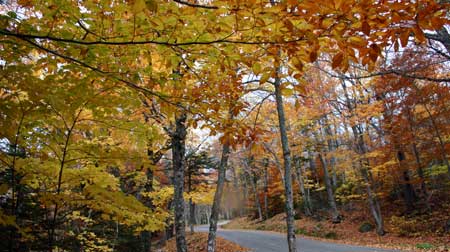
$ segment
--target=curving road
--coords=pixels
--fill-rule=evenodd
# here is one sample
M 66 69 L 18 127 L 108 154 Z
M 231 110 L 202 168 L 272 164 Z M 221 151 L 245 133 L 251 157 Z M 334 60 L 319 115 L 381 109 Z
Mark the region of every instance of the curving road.
M 223 238 L 234 242 L 240 245 L 251 249 L 256 252 L 279 252 L 288 251 L 286 236 L 283 234 L 270 232 L 247 230 L 238 230 L 218 229 L 217 234 Z M 339 244 L 306 239 L 297 237 L 297 250 L 301 252 L 378 252 L 393 252 L 399 250 L 389 250 L 366 247 Z M 209 226 L 197 226 L 196 229 L 199 232 L 208 232 Z

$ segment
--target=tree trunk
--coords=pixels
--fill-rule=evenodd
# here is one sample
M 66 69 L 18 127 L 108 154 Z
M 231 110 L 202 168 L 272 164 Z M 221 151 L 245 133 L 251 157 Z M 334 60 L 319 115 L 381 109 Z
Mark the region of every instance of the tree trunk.
M 255 205 L 257 209 L 258 213 L 258 216 L 259 220 L 263 220 L 262 210 L 261 205 L 258 194 L 257 179 L 256 173 L 254 172 L 252 172 L 252 176 L 251 177 L 249 176 L 251 180 L 252 187 L 254 194 Z
M 163 233 L 163 236 L 160 242 L 161 244 L 165 244 L 167 240 L 168 240 L 174 236 L 173 232 L 174 226 L 173 222 L 170 221 L 170 219 L 166 219 L 165 223 L 166 225 L 166 227 Z M 170 212 L 172 211 L 173 207 L 173 199 L 169 201 L 167 205 L 167 211 Z M 172 179 L 171 179 L 172 181 L 174 180 Z
M 419 177 L 421 181 L 421 189 L 423 196 L 425 205 L 428 211 L 432 210 L 431 209 L 428 199 L 428 192 L 426 186 L 424 172 L 422 167 L 419 153 L 415 142 L 413 142 L 412 146 L 417 166 L 417 172 Z
M 368 197 L 369 205 L 372 214 L 375 220 L 376 224 L 376 230 L 377 234 L 381 236 L 385 234 L 384 227 L 384 225 L 379 204 L 377 198 L 373 193 L 370 184 L 371 184 L 369 178 L 368 170 L 363 166 L 365 166 L 361 161 L 360 163 L 362 176 L 366 185 L 366 189 Z
M 316 165 L 315 158 L 312 152 L 309 151 L 308 153 L 309 161 L 309 167 L 313 174 L 314 174 L 316 181 L 317 187 L 319 182 L 317 174 L 317 169 Z M 307 192 L 309 200 L 310 198 L 311 200 L 310 194 L 311 196 L 311 191 L 308 186 Z M 312 200 L 309 201 L 311 210 L 315 209 L 314 208 L 314 206 Z M 306 176 L 306 168 L 305 170 L 305 178 Z M 313 178 L 311 178 L 311 181 L 313 181 Z
M 313 174 L 315 180 L 315 184 L 316 183 L 318 187 L 320 182 L 318 175 L 318 171 L 317 170 L 315 158 L 313 153 L 309 151 L 308 153 L 309 161 L 309 165 L 310 169 Z
M 269 218 L 268 209 L 268 160 L 265 160 L 264 169 L 264 220 L 266 220 Z
M 324 174 L 324 179 L 328 198 L 328 202 L 331 209 L 332 215 L 332 222 L 335 223 L 339 223 L 341 220 L 341 216 L 337 208 L 337 207 L 333 191 L 333 189 L 329 175 L 326 160 L 324 160 L 322 153 L 319 153 L 319 158 L 323 168 Z
M 233 175 L 233 195 L 234 195 L 237 202 L 241 202 L 242 200 L 242 196 L 240 192 L 239 194 L 239 189 L 238 178 L 236 172 L 236 170 L 234 166 L 231 166 L 231 170 Z M 233 214 L 232 218 L 238 215 L 240 215 L 241 211 L 239 211 L 239 203 L 235 204 L 234 207 Z
M 360 164 L 359 168 L 363 178 L 366 185 L 366 190 L 368 198 L 370 210 L 375 220 L 377 228 L 376 229 L 378 235 L 384 235 L 384 225 L 379 203 L 377 197 L 373 192 L 371 186 L 372 182 L 371 179 L 371 175 L 368 169 L 369 163 L 366 159 L 366 164 L 364 164 L 361 159 L 359 163 Z M 362 130 L 359 131 L 357 125 L 352 125 L 351 127 L 353 135 L 356 148 L 356 152 L 360 155 L 366 155 L 367 151 L 364 140 Z M 341 84 L 344 92 L 346 105 L 351 115 L 354 115 L 354 108 L 350 100 L 345 81 L 342 81 Z
M 376 230 L 377 234 L 381 236 L 385 234 L 383 220 L 378 200 L 376 196 L 373 192 L 371 186 L 372 182 L 371 175 L 368 169 L 369 165 L 367 159 L 365 164 L 360 160 L 360 170 L 365 183 L 366 183 L 366 190 L 369 202 L 369 206 L 376 223 Z M 353 129 L 354 137 L 356 138 L 357 144 L 359 151 L 358 151 L 361 156 L 367 153 L 362 133 L 358 133 L 355 125 L 351 128 Z
M 189 219 L 190 231 L 192 235 L 194 232 L 194 225 L 198 223 L 196 223 L 195 214 L 195 203 L 191 200 L 193 199 L 189 199 L 189 207 L 190 217 Z
M 152 169 L 153 165 L 154 167 L 160 160 L 168 149 L 168 144 L 166 144 L 166 146 L 156 152 L 155 152 L 149 148 L 147 150 L 147 155 L 150 161 L 151 165 L 151 167 L 148 167 L 146 171 L 146 175 L 147 181 L 145 185 L 145 191 L 148 192 L 152 192 L 154 188 L 153 187 L 154 173 Z M 144 252 L 151 252 L 151 245 L 152 237 L 153 233 L 149 231 L 145 231 L 142 235 L 143 243 L 143 248 Z M 153 203 L 151 199 L 147 199 L 144 203 L 147 207 L 151 209 L 154 207 Z M 149 122 L 147 117 L 145 122 Z
M 412 136 L 412 147 L 417 167 L 417 172 L 419 177 L 421 181 L 421 190 L 425 199 L 425 203 L 428 210 L 430 210 L 430 207 L 427 199 L 428 197 L 428 193 L 426 188 L 425 179 L 425 178 L 421 161 L 419 152 L 417 148 L 416 139 L 416 133 L 414 129 L 413 123 L 413 119 L 410 110 L 408 110 L 408 120 L 410 129 Z
M 399 148 L 397 147 L 397 158 L 399 163 L 400 169 L 401 170 L 403 170 L 404 196 L 405 203 L 407 207 L 407 212 L 410 212 L 414 210 L 414 202 L 416 198 L 416 196 L 412 185 L 411 184 L 409 174 L 409 170 L 407 169 L 403 169 L 403 165 L 405 157 L 404 151 L 398 150 Z
M 71 135 L 78 121 L 79 116 L 80 116 L 83 109 L 79 109 L 79 110 L 74 119 L 70 127 L 71 128 L 66 128 L 67 133 L 65 133 L 66 135 L 65 142 L 63 146 L 62 153 L 59 170 L 56 194 L 60 196 L 62 184 L 63 171 L 65 167 L 65 162 L 69 149 L 69 142 L 71 138 Z M 50 225 L 50 230 L 48 240 L 48 248 L 50 252 L 54 251 L 53 250 L 53 246 L 55 241 L 55 232 L 57 225 L 57 219 L 59 207 L 58 202 L 56 202 L 54 206 L 53 216 L 52 221 Z
M 438 41 L 444 46 L 448 54 L 449 52 L 450 54 L 450 35 L 445 26 L 438 30 L 435 30 L 436 34 L 425 33 L 426 38 L 433 40 Z M 443 2 L 449 2 L 447 1 L 440 1 Z
M 324 131 L 327 139 L 326 140 L 327 142 L 328 152 L 331 153 L 336 150 L 337 146 L 336 142 L 333 138 L 333 133 L 329 124 L 327 117 L 325 116 L 323 124 L 324 124 Z M 331 177 L 332 187 L 334 190 L 337 186 L 337 176 L 335 167 L 336 161 L 334 155 L 332 155 L 329 162 L 329 165 L 331 169 L 332 175 Z
M 296 252 L 296 244 L 294 219 L 293 196 L 292 187 L 291 164 L 291 156 L 287 134 L 285 114 L 284 111 L 282 94 L 281 93 L 281 80 L 279 76 L 277 76 L 274 83 L 275 89 L 276 104 L 277 108 L 279 125 L 281 142 L 282 146 L 283 153 L 285 174 L 284 179 L 285 192 L 286 200 L 285 205 L 286 211 L 287 237 L 289 252 Z M 277 73 L 278 75 L 280 70 L 278 66 Z
M 175 227 L 176 239 L 177 252 L 186 252 L 187 250 L 185 235 L 184 205 L 184 200 L 183 196 L 184 188 L 184 162 L 185 150 L 186 128 L 185 122 L 187 117 L 185 111 L 175 117 L 175 131 L 172 136 L 172 147 L 174 182 L 174 212 L 175 218 L 174 223 Z
M 192 235 L 194 232 L 195 218 L 195 205 L 191 198 L 189 198 L 189 221 L 190 231 Z M 190 193 L 192 190 L 192 173 L 191 169 L 188 169 L 188 192 Z
M 223 143 L 221 160 L 219 165 L 218 178 L 217 185 L 211 212 L 209 232 L 208 236 L 207 247 L 207 252 L 214 252 L 216 247 L 216 238 L 217 224 L 221 202 L 225 180 L 226 170 L 227 165 L 230 152 L 230 147 L 228 142 Z
M 306 192 L 304 184 L 304 180 L 302 172 L 302 166 L 300 158 L 299 157 L 294 165 L 294 167 L 296 172 L 296 176 L 298 181 L 300 193 L 301 194 L 303 198 L 304 212 L 306 216 L 312 216 L 312 212 L 309 195 Z

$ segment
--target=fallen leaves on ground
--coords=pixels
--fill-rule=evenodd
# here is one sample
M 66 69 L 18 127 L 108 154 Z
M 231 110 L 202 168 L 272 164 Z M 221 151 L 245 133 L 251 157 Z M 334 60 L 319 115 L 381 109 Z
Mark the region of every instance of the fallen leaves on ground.
M 401 237 L 389 231 L 392 227 L 386 225 L 387 234 L 381 237 L 374 232 L 362 233 L 358 231 L 360 224 L 360 219 L 355 214 L 345 213 L 346 217 L 344 221 L 338 224 L 334 224 L 326 220 L 318 221 L 311 218 L 303 218 L 296 221 L 297 236 L 303 236 L 311 239 L 329 241 L 337 243 L 367 246 L 392 249 L 400 249 L 406 251 L 414 252 L 418 251 L 423 252 L 449 252 L 448 244 L 450 244 L 450 237 L 446 236 L 432 236 L 406 237 Z M 280 232 L 285 232 L 286 226 L 285 214 L 279 214 L 265 221 L 253 220 L 246 218 L 238 218 L 221 227 L 228 229 L 245 229 L 262 230 Z M 333 234 L 332 239 L 325 238 L 328 234 Z M 422 249 L 418 247 L 430 247 L 426 249 Z
M 188 247 L 188 251 L 203 252 L 207 252 L 207 243 L 208 233 L 195 233 L 193 234 L 186 234 L 186 240 Z M 246 252 L 250 251 L 250 250 L 230 241 L 224 239 L 217 236 L 216 241 L 216 252 Z M 168 240 L 166 246 L 161 250 L 164 252 L 176 252 L 176 238 L 171 238 L 173 239 Z

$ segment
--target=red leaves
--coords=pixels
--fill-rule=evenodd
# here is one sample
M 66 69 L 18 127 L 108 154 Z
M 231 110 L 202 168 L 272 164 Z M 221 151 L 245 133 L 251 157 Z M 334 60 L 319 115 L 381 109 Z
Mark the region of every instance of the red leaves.
M 361 29 L 365 35 L 369 36 L 370 34 L 371 28 L 367 21 L 364 21 L 363 20 Z

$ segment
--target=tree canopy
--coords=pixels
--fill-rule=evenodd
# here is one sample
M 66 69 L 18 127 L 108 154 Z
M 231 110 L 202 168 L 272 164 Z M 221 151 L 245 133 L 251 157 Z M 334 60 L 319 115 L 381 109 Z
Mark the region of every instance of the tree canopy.
M 449 24 L 447 2 L 434 0 L 409 1 L 311 0 L 232 1 L 146 0 L 109 1 L 99 0 L 65 1 L 8 0 L 0 5 L 0 129 L 0 227 L 10 239 L 2 242 L 9 251 L 45 250 L 112 251 L 129 242 L 148 252 L 153 235 L 173 225 L 177 231 L 178 251 L 186 251 L 183 232 L 184 201 L 195 199 L 195 204 L 212 204 L 211 227 L 217 224 L 223 191 L 253 190 L 253 199 L 236 196 L 235 201 L 253 203 L 261 219 L 280 211 L 280 205 L 285 203 L 290 251 L 295 251 L 294 206 L 309 215 L 314 209 L 314 197 L 307 196 L 311 190 L 325 190 L 334 223 L 342 220 L 337 207 L 355 198 L 367 198 L 379 235 L 385 234 L 380 202 L 401 185 L 407 210 L 411 211 L 419 197 L 414 188 L 418 183 L 426 203 L 427 185 L 439 177 L 450 176 L 448 113 L 449 109 L 448 62 L 450 58 L 450 36 L 445 25 Z M 186 132 L 206 132 L 209 140 L 191 153 L 186 151 Z M 199 185 L 198 179 L 211 180 L 217 176 L 217 188 Z M 264 210 L 259 201 L 258 186 L 264 186 Z M 202 173 L 205 165 L 217 169 L 216 173 Z M 209 251 L 214 251 L 214 235 L 210 234 Z M 443 192 L 449 189 L 447 183 L 435 190 Z M 234 189 L 226 183 L 234 179 Z

